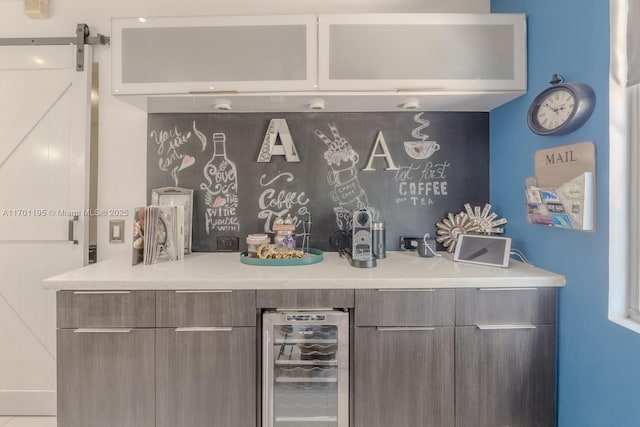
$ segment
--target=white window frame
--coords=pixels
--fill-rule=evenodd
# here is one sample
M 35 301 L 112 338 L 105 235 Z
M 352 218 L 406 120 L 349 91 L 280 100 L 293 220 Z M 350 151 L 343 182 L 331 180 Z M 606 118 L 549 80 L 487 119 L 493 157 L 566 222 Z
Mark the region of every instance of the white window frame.
M 640 123 L 640 89 L 636 85 L 626 89 L 628 114 L 627 140 L 629 157 L 629 212 L 630 216 L 629 221 L 629 279 L 627 299 L 627 314 L 630 320 L 640 323 L 640 263 L 639 259 L 640 249 L 640 225 L 638 221 L 640 213 L 640 150 L 638 146 L 638 139 Z
M 609 213 L 609 319 L 633 331 L 640 333 L 640 199 L 640 90 L 639 85 L 627 88 L 626 35 L 628 0 L 611 0 L 611 54 L 609 94 L 610 111 Z
M 630 214 L 629 228 L 630 236 L 629 260 L 630 276 L 628 291 L 628 315 L 631 320 L 640 323 L 640 224 L 638 220 L 640 217 L 640 149 L 639 145 L 640 141 L 640 84 L 627 88 L 627 101 L 629 122 L 627 140 L 628 140 L 630 165 L 630 177 L 629 181 L 631 206 L 629 210 Z

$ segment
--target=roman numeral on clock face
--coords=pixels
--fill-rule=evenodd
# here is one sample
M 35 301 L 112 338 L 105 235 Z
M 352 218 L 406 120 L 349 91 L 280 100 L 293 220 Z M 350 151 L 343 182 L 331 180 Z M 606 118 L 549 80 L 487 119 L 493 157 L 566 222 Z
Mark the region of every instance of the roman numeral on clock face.
M 536 114 L 536 118 L 539 124 L 544 128 L 549 130 L 556 129 L 568 120 L 575 107 L 575 100 L 573 94 L 566 90 L 561 89 L 551 93 L 541 100 Z

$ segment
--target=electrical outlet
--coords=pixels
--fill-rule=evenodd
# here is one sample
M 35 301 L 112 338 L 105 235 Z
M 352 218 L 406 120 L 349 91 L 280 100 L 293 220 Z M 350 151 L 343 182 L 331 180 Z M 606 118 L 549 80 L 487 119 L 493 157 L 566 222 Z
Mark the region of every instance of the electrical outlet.
M 231 252 L 239 250 L 239 238 L 236 236 L 217 236 L 217 251 L 226 251 Z

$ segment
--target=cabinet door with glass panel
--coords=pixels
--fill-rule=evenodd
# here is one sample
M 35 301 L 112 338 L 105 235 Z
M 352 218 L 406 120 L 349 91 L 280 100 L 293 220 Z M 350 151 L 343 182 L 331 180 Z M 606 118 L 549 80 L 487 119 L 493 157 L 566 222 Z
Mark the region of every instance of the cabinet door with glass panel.
M 160 17 L 150 18 L 117 18 L 112 21 L 113 94 L 149 94 L 239 92 L 297 91 L 315 90 L 317 83 L 317 28 L 315 15 L 266 15 L 258 16 Z
M 474 91 L 526 91 L 526 25 L 525 16 L 520 14 L 358 14 L 354 15 L 319 15 L 319 90 L 342 90 L 408 91 L 417 92 L 451 90 Z
M 347 427 L 349 415 L 348 404 L 349 383 L 348 352 L 349 339 L 348 334 L 348 313 L 336 311 L 312 312 L 281 312 L 265 313 L 263 320 L 263 427 L 285 426 L 290 427 Z

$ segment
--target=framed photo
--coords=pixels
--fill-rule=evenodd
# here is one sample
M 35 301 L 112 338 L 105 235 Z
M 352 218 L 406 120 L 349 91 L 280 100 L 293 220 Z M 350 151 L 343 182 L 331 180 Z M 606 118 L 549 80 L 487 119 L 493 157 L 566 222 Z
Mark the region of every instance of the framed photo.
M 192 226 L 193 204 L 193 191 L 194 190 L 176 187 L 162 187 L 164 188 L 153 189 L 151 195 L 151 205 L 168 206 L 184 206 L 184 218 L 185 222 L 184 227 L 184 254 L 191 254 L 192 238 Z

